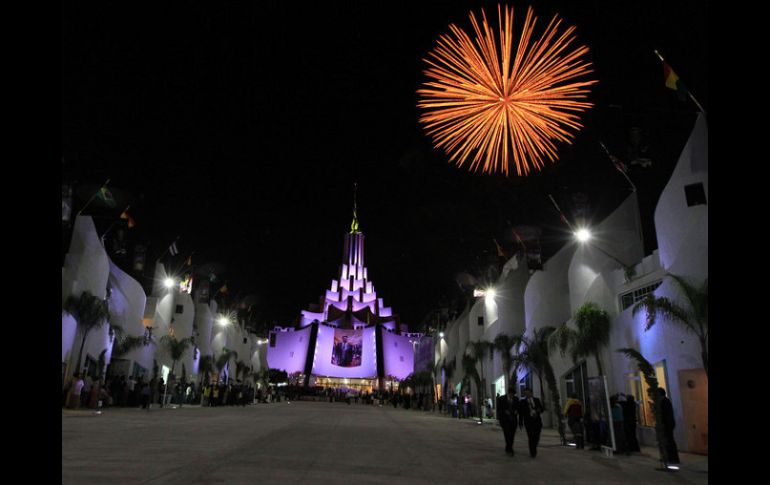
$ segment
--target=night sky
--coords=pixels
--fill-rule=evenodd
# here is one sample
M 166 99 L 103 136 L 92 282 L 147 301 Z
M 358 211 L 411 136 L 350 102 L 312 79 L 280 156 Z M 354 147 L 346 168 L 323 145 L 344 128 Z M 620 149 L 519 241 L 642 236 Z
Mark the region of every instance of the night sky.
M 217 284 L 227 281 L 231 302 L 253 294 L 262 319 L 289 325 L 338 275 L 344 234 L 351 226 L 353 181 L 358 183 L 358 215 L 366 240 L 366 264 L 379 296 L 415 330 L 430 310 L 458 299 L 457 272 L 480 275 L 497 260 L 493 238 L 510 251 L 517 249 L 507 227 L 523 225 L 539 226 L 545 258 L 569 242 L 569 235 L 547 196 L 552 194 L 569 218 L 574 217 L 576 193 L 587 196 L 590 217 L 598 223 L 629 194 L 628 184 L 600 148 L 599 139 L 626 161 L 633 127 L 639 128 L 651 167 L 632 166 L 629 175 L 638 187 L 648 254 L 656 247 L 651 221 L 654 207 L 693 125 L 697 109 L 664 86 L 663 69 L 653 50 L 658 49 L 698 100 L 708 109 L 707 2 L 515 1 L 517 23 L 531 4 L 543 23 L 557 12 L 588 47 L 599 83 L 591 92 L 595 107 L 582 116 L 585 126 L 572 145 L 559 145 L 559 161 L 526 178 L 471 174 L 448 163 L 445 153 L 434 150 L 418 122 L 417 90 L 425 79 L 422 61 L 451 23 L 469 30 L 468 12 L 484 6 L 495 20 L 497 2 L 416 1 L 412 2 L 279 2 L 201 7 L 68 4 L 63 9 L 62 175 L 80 194 L 110 178 L 117 195 L 124 192 L 137 226 L 125 233 L 129 255 L 134 243 L 149 244 L 148 263 L 155 260 L 177 236 L 181 255 L 169 262 L 176 268 L 194 250 L 193 263 L 219 262 L 227 267 Z M 100 234 L 116 220 L 122 209 L 90 208 L 84 212 L 94 216 Z M 76 212 L 85 201 L 82 195 L 74 201 Z

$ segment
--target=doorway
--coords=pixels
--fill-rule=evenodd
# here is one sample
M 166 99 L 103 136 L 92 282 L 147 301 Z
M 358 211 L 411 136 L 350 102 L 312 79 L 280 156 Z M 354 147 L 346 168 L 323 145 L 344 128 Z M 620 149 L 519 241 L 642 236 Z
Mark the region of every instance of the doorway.
M 687 450 L 692 453 L 708 455 L 708 379 L 704 369 L 679 370 L 679 379 L 685 434 L 687 442 Z

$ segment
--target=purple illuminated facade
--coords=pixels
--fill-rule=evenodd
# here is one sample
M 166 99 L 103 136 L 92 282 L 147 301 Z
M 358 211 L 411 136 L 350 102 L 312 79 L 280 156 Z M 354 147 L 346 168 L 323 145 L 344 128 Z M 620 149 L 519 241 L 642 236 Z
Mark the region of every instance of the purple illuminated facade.
M 382 298 L 378 298 L 373 283 L 369 280 L 368 271 L 364 263 L 364 234 L 359 231 L 354 208 L 354 217 L 350 232 L 344 237 L 343 260 L 338 279 L 332 280 L 330 286 L 322 295 L 318 303 L 301 312 L 300 323 L 296 329 L 277 329 L 270 334 L 267 356 L 269 368 L 285 370 L 290 374 L 299 372 L 305 375 L 305 384 L 312 377 L 352 379 L 377 379 L 378 388 L 383 388 L 385 379 L 403 379 L 414 371 L 414 354 L 410 338 L 403 334 L 407 329 L 389 307 L 385 307 Z M 342 346 L 347 346 L 347 338 L 342 342 L 342 335 L 349 335 L 355 347 L 355 360 L 344 360 Z

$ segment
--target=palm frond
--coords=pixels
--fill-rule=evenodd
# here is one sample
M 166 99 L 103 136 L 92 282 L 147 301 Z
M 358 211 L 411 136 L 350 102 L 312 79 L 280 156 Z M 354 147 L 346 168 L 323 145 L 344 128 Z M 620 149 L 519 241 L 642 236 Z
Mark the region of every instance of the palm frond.
M 567 321 L 554 330 L 550 335 L 548 339 L 549 349 L 558 349 L 561 356 L 564 356 L 568 349 L 572 347 L 577 338 L 577 332 L 569 327 L 568 328 Z
M 685 309 L 665 297 L 655 297 L 653 294 L 649 294 L 642 300 L 633 307 L 632 314 L 635 315 L 643 309 L 646 311 L 646 322 L 645 331 L 648 331 L 656 322 L 658 316 L 679 324 L 692 331 L 695 331 L 691 317 Z

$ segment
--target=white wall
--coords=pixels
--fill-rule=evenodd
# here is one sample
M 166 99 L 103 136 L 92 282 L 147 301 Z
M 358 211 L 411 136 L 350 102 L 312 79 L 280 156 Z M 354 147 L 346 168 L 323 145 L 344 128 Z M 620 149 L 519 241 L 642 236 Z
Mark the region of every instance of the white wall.
M 91 216 L 76 216 L 69 252 L 65 257 L 62 279 L 62 304 L 70 296 L 79 297 L 85 290 L 101 299 L 105 299 L 109 270 L 109 260 L 97 233 Z M 70 360 L 69 374 L 76 372 L 75 365 L 71 360 L 77 358 L 82 339 L 82 333 L 77 330 L 75 320 L 62 311 L 62 361 Z M 83 350 L 81 365 L 85 362 L 85 357 L 90 354 L 94 359 L 98 359 L 99 353 L 104 349 L 109 349 L 110 343 L 108 327 L 105 323 L 101 328 L 89 332 Z

